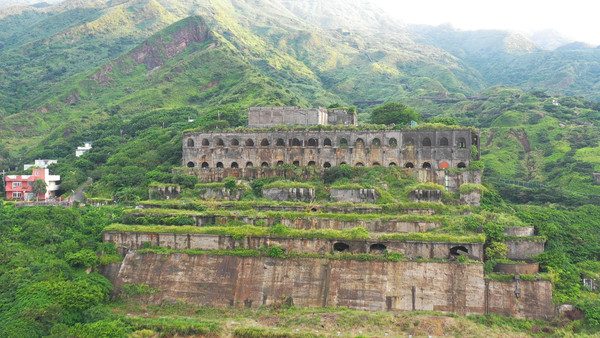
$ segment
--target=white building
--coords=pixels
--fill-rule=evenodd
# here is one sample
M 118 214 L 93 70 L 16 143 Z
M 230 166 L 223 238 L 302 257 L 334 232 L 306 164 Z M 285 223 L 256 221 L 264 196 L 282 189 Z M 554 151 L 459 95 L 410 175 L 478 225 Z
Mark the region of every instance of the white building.
M 79 157 L 92 148 L 92 142 L 85 142 L 83 147 L 78 147 L 76 150 L 76 157 Z
M 23 170 L 27 170 L 29 168 L 34 166 L 37 167 L 45 169 L 46 168 L 51 164 L 57 163 L 59 161 L 55 160 L 47 160 L 39 159 L 34 161 L 34 164 L 25 164 Z

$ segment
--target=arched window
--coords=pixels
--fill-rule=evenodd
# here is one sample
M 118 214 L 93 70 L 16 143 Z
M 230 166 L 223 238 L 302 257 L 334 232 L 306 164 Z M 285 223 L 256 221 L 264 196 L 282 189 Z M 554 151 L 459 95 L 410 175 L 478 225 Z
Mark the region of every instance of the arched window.
M 309 161 L 308 164 L 308 166 L 315 166 L 316 165 L 315 161 Z
M 341 162 L 340 165 L 347 165 L 347 163 L 345 162 Z
M 236 139 L 232 139 L 230 143 L 232 147 L 233 146 L 239 146 L 239 141 Z
M 394 162 L 390 162 L 389 164 L 390 168 L 391 166 L 395 166 L 398 165 Z
M 194 140 L 190 138 L 190 139 L 187 140 L 187 146 L 190 147 L 194 147 Z
M 381 142 L 379 138 L 374 138 L 376 139 L 373 139 L 371 144 L 373 145 L 371 146 L 381 146 Z
M 448 146 L 449 144 L 448 139 L 446 137 L 442 137 L 441 139 L 440 137 L 439 144 L 441 146 Z
M 348 142 L 346 138 L 341 138 L 339 141 L 339 146 L 342 147 L 346 147 L 348 146 Z
M 249 161 L 249 162 L 246 163 L 246 168 L 248 168 L 253 167 L 253 163 Z
M 403 145 L 406 147 L 412 147 L 414 144 L 414 142 L 412 138 L 407 138 L 406 140 L 405 138 Z
M 331 139 L 327 138 L 325 138 L 324 141 L 324 146 L 332 146 L 332 142 Z
M 217 162 L 216 167 L 219 168 L 224 168 L 224 166 L 222 162 Z
M 203 162 L 201 165 L 201 168 L 209 168 L 209 164 L 207 162 Z
M 380 166 L 380 163 L 378 162 L 374 162 L 373 164 L 374 168 L 376 166 Z
M 412 162 L 408 162 L 405 164 L 405 168 L 414 168 L 414 164 Z
M 269 163 L 265 162 L 262 162 L 261 165 L 261 167 L 269 167 Z
M 397 147 L 397 139 L 395 138 L 391 138 L 389 141 L 389 146 L 396 147 Z
M 466 148 L 466 141 L 465 139 L 461 137 L 462 138 L 458 138 L 457 145 L 458 148 Z
M 316 147 L 318 143 L 318 141 L 316 139 L 312 138 L 308 140 L 308 144 L 307 145 L 312 147 Z
M 358 147 L 364 147 L 364 140 L 362 138 L 358 138 L 355 142 L 355 146 Z
M 246 146 L 254 146 L 254 141 L 251 139 L 247 139 L 245 143 Z
M 232 162 L 231 164 L 231 168 L 239 168 L 239 166 L 237 162 Z
M 302 142 L 299 139 L 295 138 L 292 141 L 292 146 L 302 146 Z
M 431 164 L 429 162 L 425 162 L 422 164 L 422 168 L 427 169 L 431 168 Z
M 219 146 L 224 146 L 224 143 L 222 139 L 220 138 L 219 137 L 216 141 L 216 145 Z
M 269 143 L 268 139 L 264 138 L 264 140 L 263 138 L 260 145 L 263 146 L 269 146 Z
M 195 167 L 195 166 L 194 162 L 191 162 L 191 161 L 187 163 L 187 167 L 191 168 Z
M 461 163 L 458 163 L 457 167 L 460 168 L 466 168 L 466 164 L 463 162 L 459 162 Z
M 370 247 L 369 252 L 372 253 L 384 253 L 382 252 L 388 248 L 383 244 L 379 243 L 378 243 L 376 244 L 372 244 Z
M 325 162 L 323 165 L 324 168 L 330 168 L 331 166 L 330 162 Z
M 283 139 L 282 138 L 278 138 L 276 142 L 276 146 L 285 146 L 285 143 Z
M 439 167 L 440 169 L 444 169 L 449 168 L 449 164 L 446 162 L 444 161 L 440 163 Z
M 358 167 L 362 167 L 365 165 L 361 162 L 357 162 L 355 166 Z
M 277 166 L 283 166 L 284 165 L 284 161 L 278 161 L 277 164 Z
M 210 144 L 209 140 L 205 138 L 205 139 L 202 140 L 202 146 L 209 146 Z
M 422 146 L 426 147 L 430 147 L 431 145 L 431 140 L 427 137 L 425 137 L 422 141 Z
M 478 143 L 478 139 L 477 135 L 473 135 L 472 138 L 472 143 L 473 145 L 477 145 Z
M 336 242 L 333 247 L 334 251 L 342 252 L 344 251 L 348 251 L 349 249 L 350 248 L 348 244 L 341 242 Z
M 300 166 L 300 162 L 296 160 L 297 161 L 293 161 L 293 165 L 296 166 Z

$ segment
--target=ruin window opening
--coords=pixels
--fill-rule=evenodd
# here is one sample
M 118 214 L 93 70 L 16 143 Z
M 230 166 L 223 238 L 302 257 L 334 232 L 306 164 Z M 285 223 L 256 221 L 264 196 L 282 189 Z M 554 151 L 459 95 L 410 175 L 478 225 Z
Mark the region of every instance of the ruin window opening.
M 261 167 L 269 167 L 269 163 L 265 162 L 262 162 L 261 165 Z
M 422 168 L 426 169 L 430 169 L 431 168 L 431 164 L 429 162 L 425 162 L 422 164 Z
M 466 142 L 464 138 L 459 138 L 457 144 L 458 148 L 466 148 Z
M 460 168 L 466 168 L 466 164 L 463 162 L 459 162 L 461 163 L 458 163 L 457 167 Z
M 232 162 L 231 164 L 231 168 L 239 168 L 239 166 L 237 162 Z
M 224 166 L 222 162 L 217 162 L 216 167 L 219 168 L 224 168 Z
M 253 163 L 251 162 L 247 162 L 246 164 L 246 168 L 253 167 Z
M 316 139 L 312 138 L 308 140 L 308 146 L 316 147 L 318 143 Z
M 295 146 L 302 146 L 302 142 L 299 139 L 295 138 L 292 140 L 292 144 L 290 145 Z
M 285 146 L 285 143 L 283 139 L 282 138 L 278 138 L 276 142 L 276 146 Z
M 442 137 L 439 142 L 439 145 L 442 146 L 448 146 L 449 144 L 449 142 L 447 138 L 446 137 Z
M 378 162 L 374 162 L 373 165 L 373 167 L 380 166 L 380 163 Z
M 358 167 L 362 167 L 365 165 L 361 162 L 357 162 L 355 166 Z
M 391 166 L 395 166 L 398 165 L 394 162 L 390 162 L 389 164 L 390 168 Z
M 209 164 L 207 162 L 203 162 L 201 165 L 201 168 L 209 168 Z
M 187 163 L 187 167 L 191 168 L 195 167 L 195 166 L 194 162 L 191 162 L 191 161 Z
M 349 251 L 349 247 L 350 248 L 348 244 L 341 242 L 336 242 L 333 247 L 334 251 L 340 252 Z
M 381 142 L 379 138 L 375 138 L 375 140 L 374 138 L 371 144 L 373 146 L 381 146 Z
M 293 165 L 296 166 L 300 166 L 300 162 L 296 160 L 297 161 L 293 161 Z
M 395 138 L 391 138 L 389 141 L 389 146 L 396 147 L 397 147 L 397 139 Z
M 315 161 L 309 161 L 308 164 L 308 166 L 315 166 L 316 165 Z
M 408 162 L 405 164 L 405 168 L 414 168 L 414 164 L 412 162 Z
M 261 142 L 261 146 L 269 146 L 269 142 L 268 139 L 264 138 Z
M 209 140 L 205 138 L 205 139 L 202 140 L 202 146 L 209 146 L 210 144 Z
M 234 146 L 239 146 L 239 141 L 237 139 L 233 139 L 232 141 L 231 139 L 231 145 Z
M 346 147 L 348 146 L 348 142 L 347 139 L 343 138 L 341 138 L 339 142 L 339 146 L 342 147 Z
M 283 166 L 284 165 L 284 161 L 278 161 L 277 164 L 277 166 Z
M 412 147 L 414 143 L 413 139 L 411 138 L 407 138 L 404 142 L 404 146 L 407 147 Z
M 224 146 L 224 141 L 220 138 L 219 137 L 216 141 L 216 145 L 219 146 Z
M 472 143 L 473 145 L 477 145 L 478 143 L 478 137 L 474 135 L 472 138 Z
M 363 139 L 359 138 L 358 138 L 355 143 L 355 146 L 358 147 L 364 147 L 364 143 Z
M 325 162 L 323 165 L 324 168 L 330 168 L 331 166 L 330 162 Z
M 371 245 L 369 251 L 371 253 L 383 253 L 387 248 L 384 244 L 378 243 Z
M 341 162 L 340 165 L 347 165 L 347 163 L 345 162 Z
M 187 146 L 190 147 L 194 147 L 194 140 L 190 138 L 190 139 L 187 140 Z
M 451 248 L 450 249 L 450 254 L 456 256 L 458 256 L 462 254 L 468 254 L 468 249 L 464 246 L 455 246 Z
M 422 146 L 426 147 L 430 147 L 432 143 L 431 144 L 431 140 L 427 137 L 422 140 Z
M 440 163 L 439 167 L 440 169 L 444 169 L 449 168 L 449 164 L 446 162 L 444 161 Z
M 327 138 L 325 138 L 324 141 L 324 146 L 332 146 L 332 142 L 331 139 Z
M 254 146 L 254 141 L 251 139 L 247 139 L 245 143 L 246 146 Z

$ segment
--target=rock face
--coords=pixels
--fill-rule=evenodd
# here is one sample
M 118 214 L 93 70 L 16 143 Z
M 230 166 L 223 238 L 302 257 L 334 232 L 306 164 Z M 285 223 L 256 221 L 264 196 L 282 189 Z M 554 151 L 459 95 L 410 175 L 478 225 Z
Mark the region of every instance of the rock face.
M 460 194 L 460 199 L 462 204 L 464 204 L 472 206 L 477 207 L 481 205 L 480 201 L 481 199 L 481 191 L 475 190 L 472 191 L 466 194 Z
M 176 185 L 170 185 L 166 186 L 153 186 L 149 187 L 149 199 L 154 200 L 160 200 L 177 199 L 181 192 L 181 188 Z
M 374 203 L 379 197 L 378 192 L 374 189 L 338 189 L 332 188 L 330 194 L 330 199 L 337 202 L 368 203 Z
M 441 190 L 413 190 L 409 195 L 408 197 L 410 201 L 415 202 L 441 202 L 443 193 Z
M 243 193 L 246 189 L 241 189 L 229 190 L 225 188 L 200 188 L 199 191 L 199 198 L 204 200 L 213 199 L 233 201 L 237 201 L 240 200 Z
M 545 246 L 545 241 L 522 239 L 506 239 L 505 242 L 508 248 L 507 258 L 513 260 L 522 260 L 531 261 L 531 256 L 534 256 L 544 252 Z
M 314 188 L 268 188 L 268 189 L 262 189 L 263 197 L 273 200 L 280 201 L 309 202 L 315 200 L 316 196 Z
M 102 267 L 100 272 L 115 285 L 114 294 L 118 293 L 124 284 L 143 283 L 162 290 L 149 300 L 154 304 L 180 300 L 200 305 L 253 307 L 291 301 L 294 305 L 306 307 L 343 306 L 353 309 L 386 311 L 441 311 L 462 314 L 498 314 L 520 318 L 548 318 L 554 315 L 551 283 L 547 281 L 486 282 L 483 277 L 483 266 L 479 264 L 442 263 L 430 262 L 393 262 L 341 260 L 310 258 L 281 259 L 266 257 L 251 257 L 175 254 L 166 255 L 139 254 L 134 249 L 125 256 L 124 262 Z

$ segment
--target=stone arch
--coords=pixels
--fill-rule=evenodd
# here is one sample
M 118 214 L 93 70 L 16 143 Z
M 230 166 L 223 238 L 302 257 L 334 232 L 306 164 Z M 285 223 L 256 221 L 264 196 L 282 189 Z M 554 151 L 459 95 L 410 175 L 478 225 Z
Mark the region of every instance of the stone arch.
M 210 144 L 209 140 L 205 138 L 202 140 L 202 146 L 209 146 Z
M 268 162 L 262 162 L 261 165 L 261 167 L 269 167 L 270 166 Z
M 332 146 L 332 142 L 330 138 L 325 138 L 324 141 L 324 146 Z
M 195 167 L 195 163 L 191 161 L 187 163 L 187 167 L 191 168 Z
M 295 161 L 293 161 L 293 165 L 296 166 L 300 166 L 300 162 L 297 160 Z
M 206 162 L 202 162 L 201 167 L 202 168 L 207 169 L 205 168 L 209 168 L 209 164 Z
M 316 147 L 318 144 L 318 140 L 314 138 L 310 138 L 307 143 L 307 146 Z
M 239 146 L 239 140 L 234 138 L 234 139 L 231 140 L 230 145 L 233 146 Z
M 465 138 L 461 137 L 459 139 L 458 137 L 457 143 L 457 147 L 461 149 L 464 148 L 466 148 L 466 142 Z
M 194 140 L 190 138 L 188 139 L 187 140 L 187 147 L 194 147 Z
M 341 162 L 340 165 L 347 165 L 347 163 L 345 162 Z
M 380 254 L 384 252 L 384 250 L 387 250 L 387 246 L 381 243 L 375 243 L 377 244 L 372 244 L 369 249 L 369 253 L 380 253 Z
M 302 146 L 302 142 L 297 138 L 293 138 L 295 139 L 292 139 L 292 144 L 290 145 L 295 146 Z
M 442 137 L 441 139 L 440 137 L 439 144 L 441 146 L 448 146 L 449 144 L 449 142 L 447 138 L 446 137 Z
M 338 242 L 334 244 L 333 249 L 335 251 L 340 252 L 349 251 L 350 247 L 348 244 L 342 242 Z
M 389 139 L 389 143 L 388 141 L 389 146 L 393 147 L 397 147 L 398 143 L 397 144 L 397 140 L 396 138 L 393 138 Z
M 285 143 L 283 139 L 282 138 L 278 138 L 276 142 L 276 146 L 285 146 Z
M 330 162 L 325 162 L 323 165 L 324 168 L 330 168 L 331 166 Z
M 308 166 L 315 166 L 316 165 L 315 161 L 309 161 L 308 164 Z
M 247 139 L 245 143 L 246 146 L 254 146 L 254 141 L 251 139 Z
M 405 140 L 404 141 L 403 145 L 406 147 L 410 147 L 414 146 L 414 140 L 412 138 L 408 138 Z
M 365 144 L 363 139 L 361 138 L 357 138 L 359 139 L 356 139 L 355 143 L 355 147 L 364 147 L 364 143 Z
M 405 164 L 405 168 L 414 168 L 414 164 L 412 162 L 408 162 Z
M 267 138 L 266 138 L 262 139 L 262 140 L 260 145 L 263 146 L 269 146 L 269 142 Z
M 339 146 L 342 147 L 346 147 L 348 146 L 348 142 L 346 138 L 341 138 L 339 141 Z
M 281 160 L 277 162 L 277 166 L 283 166 L 284 165 L 284 161 L 281 161 Z
M 440 163 L 439 167 L 440 169 L 444 169 L 449 168 L 449 164 L 446 162 L 444 161 Z
M 449 253 L 452 255 L 457 256 L 463 254 L 468 254 L 468 249 L 464 246 L 460 245 L 462 246 L 455 246 L 450 248 Z
M 231 164 L 231 168 L 239 168 L 239 166 L 237 162 L 232 162 Z
M 428 162 L 424 162 L 422 165 L 422 168 L 426 169 L 430 169 L 432 166 L 431 167 L 431 163 Z
M 365 165 L 361 162 L 358 162 L 354 165 L 357 167 L 362 167 Z
M 390 162 L 389 164 L 390 168 L 392 166 L 396 166 L 398 165 L 394 162 Z
M 246 164 L 246 168 L 253 167 L 254 166 L 252 162 L 248 161 Z
M 374 162 L 372 166 L 375 167 L 376 166 L 380 166 L 380 163 L 378 162 Z
M 374 138 L 371 143 L 372 146 L 381 146 L 381 140 L 378 138 Z
M 216 167 L 219 168 L 224 168 L 224 166 L 222 162 L 217 162 Z
M 224 141 L 220 138 L 219 137 L 216 141 L 216 145 L 219 146 L 224 146 Z
M 460 168 L 466 168 L 466 164 L 463 162 L 459 162 L 461 163 L 458 163 L 457 167 Z
M 426 147 L 430 147 L 432 143 L 431 144 L 431 139 L 427 137 L 423 138 L 422 142 L 422 146 Z

